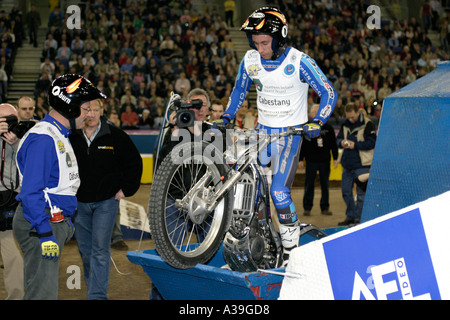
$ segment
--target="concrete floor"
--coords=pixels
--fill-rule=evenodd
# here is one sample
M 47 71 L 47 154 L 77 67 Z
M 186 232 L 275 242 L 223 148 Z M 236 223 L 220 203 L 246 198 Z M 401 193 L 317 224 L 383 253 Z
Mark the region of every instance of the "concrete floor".
M 108 293 L 109 299 L 116 300 L 148 300 L 151 287 L 150 278 L 145 274 L 141 266 L 132 263 L 126 258 L 127 251 L 119 251 L 112 249 L 111 254 L 117 269 L 111 264 L 109 288 Z M 83 273 L 81 260 L 77 246 L 76 241 L 72 240 L 63 248 L 60 265 L 59 300 L 85 300 L 87 290 L 83 278 Z M 330 211 L 334 212 L 332 216 L 325 216 L 321 215 L 319 206 L 320 196 L 320 188 L 316 186 L 314 205 L 310 217 L 303 217 L 302 196 L 303 198 L 303 188 L 299 187 L 294 187 L 292 193 L 296 207 L 300 215 L 301 222 L 310 223 L 322 228 L 335 227 L 341 221 L 345 220 L 345 204 L 342 199 L 341 193 L 338 183 L 333 183 L 330 189 Z M 142 185 L 137 194 L 132 197 L 127 198 L 127 200 L 140 204 L 147 208 L 150 188 L 150 185 Z M 141 241 L 139 240 L 125 240 L 128 246 L 130 251 L 141 250 L 154 249 L 153 241 L 149 239 L 145 239 Z M 75 274 L 71 271 L 71 266 L 79 267 L 81 274 L 80 288 L 69 289 L 74 282 Z M 3 280 L 0 280 L 0 300 L 6 297 Z M 3 269 L 0 269 L 0 279 L 3 279 Z

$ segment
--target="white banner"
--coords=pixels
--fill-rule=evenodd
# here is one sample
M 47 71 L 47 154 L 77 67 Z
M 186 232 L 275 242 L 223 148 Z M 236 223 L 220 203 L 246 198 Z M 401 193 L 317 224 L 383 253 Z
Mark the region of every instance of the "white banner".
M 450 251 L 450 233 L 447 229 L 450 224 L 450 191 L 438 196 L 345 230 L 305 245 L 293 250 L 281 288 L 280 299 L 335 299 L 339 300 L 362 299 L 368 300 L 435 299 L 450 299 Z

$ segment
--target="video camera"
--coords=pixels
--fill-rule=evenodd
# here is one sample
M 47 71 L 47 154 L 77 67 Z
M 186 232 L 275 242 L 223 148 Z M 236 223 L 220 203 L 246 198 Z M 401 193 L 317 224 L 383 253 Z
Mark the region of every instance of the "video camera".
M 194 111 L 190 110 L 191 108 L 200 109 L 203 105 L 203 101 L 200 99 L 193 99 L 195 100 L 186 101 L 178 100 L 174 101 L 173 106 L 173 110 L 176 111 L 176 125 L 180 128 L 184 128 L 193 126 L 195 121 L 195 115 Z
M 21 121 L 19 122 L 17 117 L 14 115 L 10 115 L 8 116 L 0 117 L 6 119 L 5 121 L 8 125 L 8 131 L 12 132 L 20 139 L 24 136 L 27 131 L 33 127 L 36 123 L 35 121 Z

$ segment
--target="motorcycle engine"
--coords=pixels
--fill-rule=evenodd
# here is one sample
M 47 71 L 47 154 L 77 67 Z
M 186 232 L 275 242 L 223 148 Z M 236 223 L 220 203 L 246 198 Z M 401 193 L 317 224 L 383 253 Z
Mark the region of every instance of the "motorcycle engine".
M 254 207 L 255 195 L 254 184 L 246 173 L 240 180 L 235 189 L 235 201 L 230 228 L 225 237 L 223 243 L 223 255 L 225 260 L 231 269 L 235 271 L 246 272 L 253 272 L 259 269 L 263 269 L 275 267 L 276 263 L 276 259 L 271 250 L 272 247 L 270 233 L 270 229 L 265 218 L 266 216 L 265 207 L 262 202 L 258 207 L 258 212 L 254 213 Z

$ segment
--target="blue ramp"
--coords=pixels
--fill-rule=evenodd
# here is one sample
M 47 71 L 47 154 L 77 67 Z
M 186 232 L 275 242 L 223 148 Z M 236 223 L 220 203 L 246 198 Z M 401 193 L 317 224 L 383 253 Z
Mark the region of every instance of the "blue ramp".
M 450 190 L 450 81 L 450 62 L 446 61 L 440 64 L 437 69 L 387 97 L 384 102 L 379 128 L 374 157 L 363 209 L 362 220 L 364 222 L 422 201 Z

